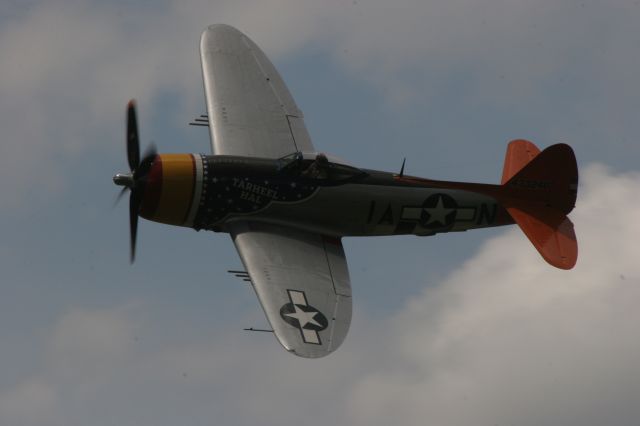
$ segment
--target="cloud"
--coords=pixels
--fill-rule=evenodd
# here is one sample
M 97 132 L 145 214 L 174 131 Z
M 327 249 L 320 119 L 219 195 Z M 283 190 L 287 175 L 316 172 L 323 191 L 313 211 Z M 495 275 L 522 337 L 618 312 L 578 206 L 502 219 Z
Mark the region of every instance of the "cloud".
M 640 276 L 637 265 L 638 174 L 617 174 L 599 165 L 586 170 L 577 210 L 573 214 L 582 250 L 577 268 L 569 273 L 551 270 L 516 228 L 491 241 L 447 279 L 433 285 L 392 318 L 362 312 L 356 299 L 356 316 L 349 338 L 340 351 L 325 360 L 305 361 L 286 354 L 270 336 L 240 337 L 219 327 L 199 338 L 170 334 L 155 321 L 165 315 L 160 307 L 141 305 L 103 309 L 83 308 L 60 314 L 44 345 L 43 361 L 24 374 L 0 385 L 0 423 L 29 425 L 108 424 L 177 424 L 188 418 L 204 424 L 215 418 L 223 424 L 389 424 L 424 424 L 426 418 L 437 424 L 635 424 L 638 390 L 637 290 Z M 0 191 L 3 195 L 3 211 L 49 203 L 81 177 L 73 166 L 94 161 L 97 152 L 102 163 L 122 140 L 123 110 L 129 96 L 140 98 L 142 120 L 148 121 L 171 103 L 174 109 L 200 111 L 203 101 L 197 47 L 200 30 L 212 22 L 228 22 L 248 33 L 277 62 L 294 53 L 326 53 L 356 81 L 365 81 L 390 100 L 389 120 L 417 107 L 426 113 L 450 99 L 469 105 L 468 114 L 498 107 L 494 115 L 515 111 L 536 121 L 539 113 L 551 115 L 549 133 L 560 137 L 584 135 L 587 148 L 606 141 L 602 149 L 633 159 L 638 91 L 637 8 L 632 2 L 477 2 L 466 0 L 435 3 L 401 0 L 392 5 L 381 1 L 217 1 L 170 1 L 131 8 L 118 3 L 101 5 L 86 1 L 35 2 L 0 25 L 0 129 Z M 14 253 L 16 244 L 9 240 L 4 251 Z
M 114 309 L 89 310 L 85 309 L 74 309 L 62 317 L 52 332 L 48 348 L 47 359 L 52 363 L 51 368 L 61 377 L 72 380 L 77 379 L 84 381 L 99 381 L 102 374 L 110 372 L 113 368 L 117 368 L 129 356 L 134 345 L 137 324 L 131 307 L 119 307 Z
M 494 424 L 633 425 L 640 414 L 636 397 L 640 388 L 640 362 L 637 356 L 640 347 L 636 327 L 640 317 L 635 305 L 640 295 L 640 271 L 637 266 L 638 250 L 634 243 L 640 236 L 640 227 L 633 218 L 640 214 L 640 204 L 630 199 L 640 179 L 638 174 L 611 176 L 604 167 L 592 166 L 583 173 L 585 184 L 573 216 L 580 241 L 580 258 L 576 268 L 568 273 L 553 269 L 543 263 L 516 228 L 485 244 L 477 254 L 437 287 L 429 288 L 394 319 L 387 338 L 389 363 L 359 380 L 351 396 L 353 421 L 357 424 L 386 424 L 402 417 L 404 424 L 424 424 L 425 418 L 437 425 Z
M 636 134 L 635 101 L 640 95 L 635 79 L 640 64 L 633 53 L 640 42 L 635 26 L 640 10 L 633 2 L 517 2 L 460 0 L 440 3 L 400 0 L 391 7 L 383 0 L 326 2 L 278 0 L 268 1 L 173 1 L 132 7 L 120 2 L 105 4 L 85 0 L 57 1 L 7 4 L 0 31 L 0 126 L 3 130 L 3 142 L 0 146 L 0 187 L 7 209 L 49 200 L 69 186 L 69 169 L 91 151 L 103 154 L 121 138 L 123 106 L 130 97 L 139 97 L 144 122 L 167 104 L 162 104 L 163 94 L 176 109 L 199 112 L 204 104 L 197 48 L 200 31 L 213 21 L 231 23 L 249 34 L 278 63 L 284 56 L 307 51 L 326 53 L 355 80 L 367 82 L 390 101 L 389 113 L 401 115 L 419 106 L 429 115 L 451 100 L 471 111 L 493 107 L 530 120 L 553 111 L 554 120 L 546 124 L 551 137 L 575 140 L 593 149 L 606 140 L 610 148 L 637 150 L 627 135 Z M 174 117 L 183 125 L 188 116 Z
M 85 2 L 48 2 L 35 5 L 26 13 L 4 25 L 0 31 L 0 62 L 4 65 L 0 82 L 0 126 L 3 130 L 3 142 L 0 147 L 0 189 L 6 197 L 5 208 L 14 208 L 59 194 L 67 182 L 70 168 L 78 158 L 106 138 L 98 135 L 117 133 L 119 140 L 127 97 L 140 96 L 148 100 L 168 81 L 163 76 L 177 71 L 161 72 L 168 60 L 160 61 L 157 52 L 163 45 L 153 44 L 148 47 L 129 22 L 119 17 L 115 11 L 91 5 Z M 171 70 L 180 69 L 181 60 L 169 65 Z
M 46 424 L 53 414 L 57 414 L 57 405 L 61 401 L 58 401 L 54 390 L 48 383 L 42 381 L 29 379 L 9 391 L 4 392 L 0 392 L 0 420 L 7 424 L 16 424 L 31 425 Z
M 421 425 L 498 424 L 539 425 L 543 424 L 632 426 L 640 415 L 637 400 L 640 388 L 637 328 L 640 318 L 637 303 L 640 297 L 640 270 L 637 263 L 640 226 L 634 219 L 640 214 L 640 202 L 634 195 L 640 181 L 640 173 L 614 174 L 602 166 L 591 166 L 584 171 L 576 210 L 572 213 L 581 246 L 577 268 L 568 272 L 548 267 L 516 227 L 486 242 L 479 251 L 443 281 L 429 286 L 397 313 L 383 319 L 357 308 L 349 338 L 335 354 L 320 360 L 302 360 L 285 353 L 270 335 L 232 333 L 216 327 L 208 335 L 180 334 L 178 329 L 162 327 L 162 309 L 144 303 L 106 309 L 76 309 L 61 317 L 47 338 L 44 363 L 35 372 L 0 390 L 0 423 L 39 425 L 75 424 L 148 423 L 167 426 L 188 417 L 195 424 L 217 422 L 230 425 L 253 424 L 275 425 L 290 424 Z
M 134 306 L 130 305 L 109 309 L 74 309 L 63 315 L 51 329 L 44 344 L 43 363 L 34 369 L 31 376 L 17 383 L 12 387 L 0 386 L 0 423 L 5 424 L 36 425 L 52 425 L 75 424 L 79 411 L 82 415 L 87 414 L 80 408 L 88 401 L 95 401 L 99 394 L 121 368 L 132 362 L 131 356 L 135 353 L 135 332 L 137 328 Z
M 157 111 L 177 108 L 200 114 L 204 105 L 198 46 L 200 33 L 208 25 L 215 22 L 233 22 L 260 37 L 261 44 L 267 45 L 274 56 L 280 56 L 305 43 L 316 31 L 300 38 L 305 21 L 312 28 L 319 27 L 309 16 L 285 32 L 273 28 L 284 28 L 288 17 L 296 18 L 314 10 L 287 7 L 287 2 L 245 2 L 171 1 L 160 4 L 132 6 L 115 2 L 106 4 L 85 0 L 36 2 L 27 7 L 17 4 L 7 4 L 7 15 L 1 16 L 0 39 L 0 126 L 4 140 L 0 147 L 0 190 L 4 195 L 4 211 L 49 201 L 68 188 L 70 169 L 89 153 L 103 155 L 122 143 L 125 104 L 131 97 L 138 98 L 142 122 L 149 122 Z M 190 113 L 186 112 L 175 118 L 177 124 L 186 125 Z M 267 14 L 273 7 L 291 12 L 283 14 Z

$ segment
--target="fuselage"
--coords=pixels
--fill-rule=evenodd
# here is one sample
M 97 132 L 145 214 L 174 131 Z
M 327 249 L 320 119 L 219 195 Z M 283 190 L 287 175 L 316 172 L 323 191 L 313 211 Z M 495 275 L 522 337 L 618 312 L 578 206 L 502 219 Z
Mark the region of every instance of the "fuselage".
M 211 156 L 195 154 L 164 154 L 156 157 L 148 177 L 140 215 L 150 220 L 175 225 L 224 232 L 227 225 L 235 221 L 260 221 L 296 227 L 331 236 L 431 235 L 442 232 L 453 232 L 513 223 L 509 215 L 493 197 L 480 192 L 458 189 L 455 182 L 431 181 L 431 185 L 413 183 L 396 174 L 372 170 L 360 169 L 343 164 L 305 159 L 299 154 L 277 160 L 234 156 Z

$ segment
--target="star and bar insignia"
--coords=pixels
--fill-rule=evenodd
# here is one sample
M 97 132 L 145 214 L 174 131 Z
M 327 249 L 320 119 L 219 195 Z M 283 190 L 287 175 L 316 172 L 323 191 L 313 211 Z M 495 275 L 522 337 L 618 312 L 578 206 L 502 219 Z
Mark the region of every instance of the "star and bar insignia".
M 280 312 L 280 316 L 284 321 L 300 330 L 302 338 L 305 343 L 321 345 L 319 332 L 327 328 L 328 322 L 325 316 L 319 311 L 308 303 L 304 292 L 295 290 L 287 290 L 290 301 L 281 307 Z

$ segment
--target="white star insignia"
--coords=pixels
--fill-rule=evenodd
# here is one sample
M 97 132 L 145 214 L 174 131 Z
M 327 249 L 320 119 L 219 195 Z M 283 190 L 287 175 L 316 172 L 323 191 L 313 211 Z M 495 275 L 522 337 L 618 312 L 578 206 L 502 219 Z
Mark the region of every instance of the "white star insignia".
M 443 202 L 443 198 L 440 196 L 437 203 L 435 207 L 429 208 L 423 208 L 429 215 L 429 219 L 427 225 L 431 224 L 435 222 L 438 222 L 444 226 L 446 223 L 446 216 L 456 209 L 450 208 L 445 208 Z
M 321 324 L 314 319 L 318 312 L 306 312 L 301 309 L 298 305 L 294 304 L 295 313 L 288 313 L 284 315 L 294 318 L 299 322 L 300 328 L 304 328 L 307 324 L 311 324 L 316 326 L 321 327 Z

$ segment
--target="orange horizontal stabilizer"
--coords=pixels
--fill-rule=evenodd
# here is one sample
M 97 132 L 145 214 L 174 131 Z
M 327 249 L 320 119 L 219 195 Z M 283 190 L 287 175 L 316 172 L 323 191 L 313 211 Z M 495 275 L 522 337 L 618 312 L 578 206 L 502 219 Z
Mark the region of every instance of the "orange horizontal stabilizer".
M 542 207 L 522 209 L 514 207 L 507 207 L 507 211 L 546 261 L 550 264 L 561 269 L 572 269 L 576 263 L 578 251 L 577 241 L 573 224 L 567 216 L 561 212 L 551 208 Z

